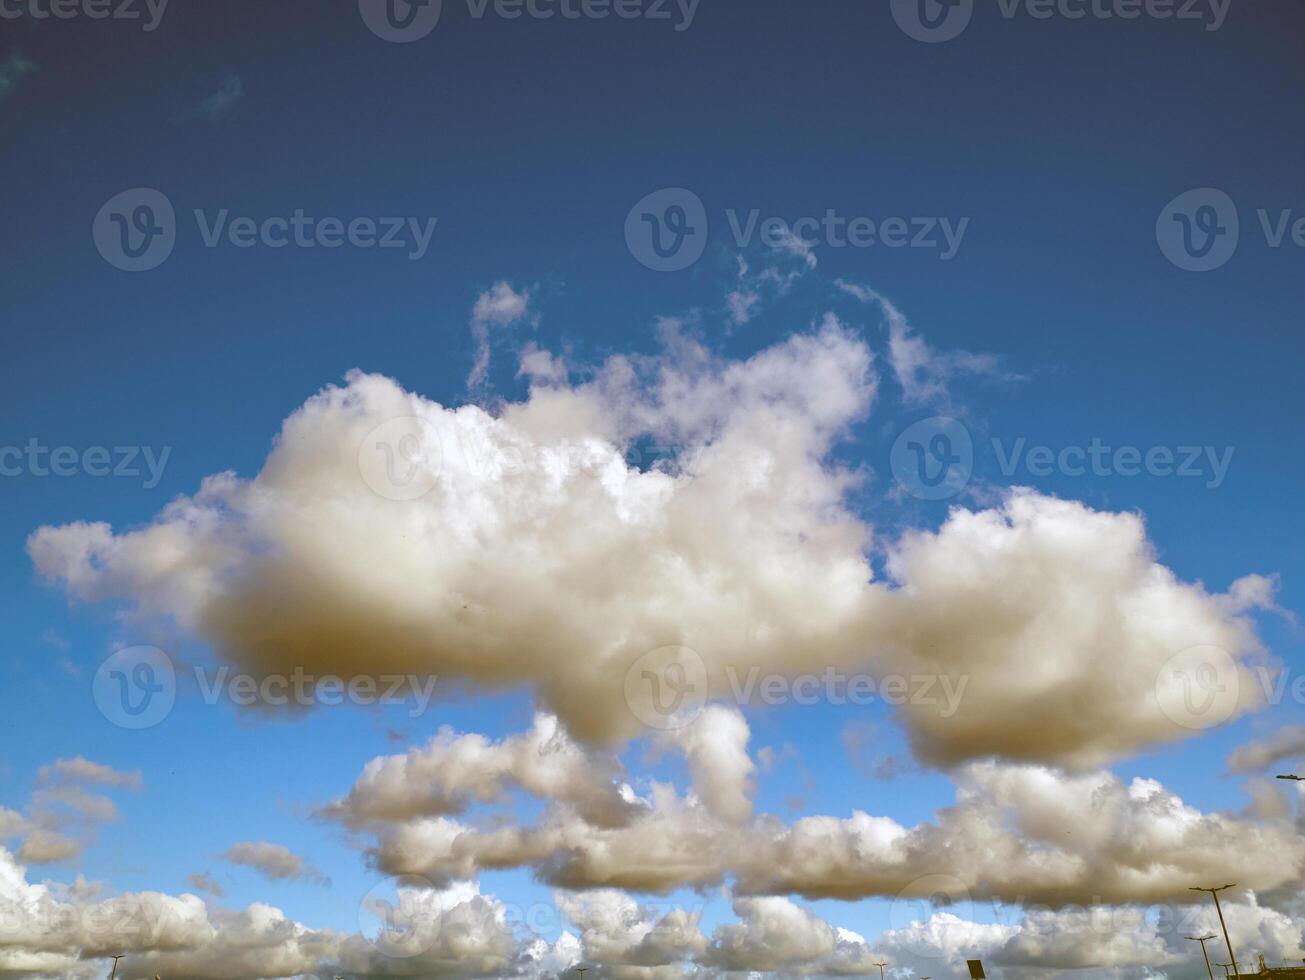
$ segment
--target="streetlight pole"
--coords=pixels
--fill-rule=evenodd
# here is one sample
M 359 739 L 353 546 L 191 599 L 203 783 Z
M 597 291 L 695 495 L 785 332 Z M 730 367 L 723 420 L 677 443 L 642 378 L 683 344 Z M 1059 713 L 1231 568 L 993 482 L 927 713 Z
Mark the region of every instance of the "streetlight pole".
M 116 977 L 116 970 L 118 965 L 118 961 L 126 954 L 119 954 L 111 957 L 113 961 L 113 965 L 110 980 L 114 980 Z
M 1235 883 L 1214 888 L 1208 888 L 1194 887 L 1189 890 L 1205 892 L 1212 894 L 1227 947 L 1235 976 L 1240 976 L 1240 972 L 1222 913 L 1218 895 L 1218 892 L 1236 887 Z
M 1198 937 L 1187 936 L 1186 939 L 1200 942 L 1202 950 L 1210 980 L 1215 980 L 1213 975 L 1205 943 L 1210 940 L 1216 938 L 1214 934 Z
M 888 964 L 885 962 L 874 963 L 880 970 L 881 976 L 881 980 L 884 980 L 884 969 Z

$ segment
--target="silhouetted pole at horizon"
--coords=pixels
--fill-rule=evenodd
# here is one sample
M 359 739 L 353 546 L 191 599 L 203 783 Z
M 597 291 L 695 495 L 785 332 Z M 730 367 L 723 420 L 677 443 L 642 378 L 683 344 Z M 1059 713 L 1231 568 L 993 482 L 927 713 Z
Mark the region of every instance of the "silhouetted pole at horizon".
M 1187 936 L 1186 939 L 1199 942 L 1200 944 L 1210 980 L 1214 980 L 1211 966 L 1206 948 L 1206 942 L 1217 937 L 1213 934 L 1200 937 Z
M 1234 976 L 1240 976 L 1240 972 L 1222 913 L 1218 895 L 1218 892 L 1236 887 L 1235 883 L 1214 888 L 1208 888 L 1194 887 L 1189 890 L 1211 893 L 1214 899 L 1218 916 L 1229 954 Z

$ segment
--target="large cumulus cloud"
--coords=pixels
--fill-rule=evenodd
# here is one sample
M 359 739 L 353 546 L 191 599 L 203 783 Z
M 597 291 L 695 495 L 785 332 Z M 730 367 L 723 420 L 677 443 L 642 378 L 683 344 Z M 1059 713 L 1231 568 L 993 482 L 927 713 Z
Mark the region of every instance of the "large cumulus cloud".
M 855 332 L 829 315 L 820 326 L 739 361 L 722 360 L 670 328 L 661 356 L 613 357 L 581 384 L 557 361 L 526 398 L 496 411 L 439 405 L 376 375 L 352 373 L 343 387 L 327 387 L 287 419 L 261 472 L 251 480 L 219 473 L 142 527 L 118 531 L 96 521 L 40 528 L 27 545 L 39 572 L 83 600 L 125 602 L 136 615 L 174 619 L 244 668 L 263 674 L 438 674 L 446 685 L 531 688 L 582 742 L 613 744 L 637 734 L 653 693 L 623 682 L 644 653 L 671 644 L 696 650 L 713 696 L 727 693 L 729 671 L 797 674 L 830 665 L 942 675 L 966 690 L 959 712 L 907 705 L 903 714 L 919 754 L 944 765 L 987 755 L 1088 767 L 1200 729 L 1163 709 L 1170 660 L 1197 644 L 1225 652 L 1212 666 L 1218 688 L 1239 691 L 1220 718 L 1251 710 L 1258 703 L 1248 664 L 1261 653 L 1247 612 L 1268 600 L 1268 581 L 1249 577 L 1222 595 L 1183 581 L 1159 563 L 1139 515 L 1110 513 L 1020 490 L 987 511 L 956 510 L 940 530 L 912 532 L 888 544 L 887 581 L 873 581 L 873 528 L 849 509 L 848 492 L 864 476 L 835 462 L 837 443 L 869 412 L 878 387 L 873 355 Z
M 593 779 L 581 793 L 537 794 L 547 806 L 535 823 L 459 821 L 438 804 L 466 777 L 457 766 L 444 773 L 430 769 L 401 785 L 376 779 L 378 773 L 409 770 L 410 755 L 373 760 L 349 793 L 323 812 L 372 836 L 371 857 L 380 868 L 392 874 L 420 874 L 441 882 L 469 878 L 486 869 L 529 868 L 549 884 L 570 889 L 615 888 L 658 893 L 728 884 L 741 894 L 853 900 L 870 897 L 912 898 L 922 882 L 949 900 L 979 899 L 1060 907 L 1085 900 L 1114 904 L 1191 901 L 1191 882 L 1227 878 L 1256 893 L 1296 889 L 1305 874 L 1305 842 L 1289 815 L 1259 817 L 1200 811 L 1153 779 L 1124 780 L 1106 771 L 1071 773 L 1045 766 L 987 761 L 958 770 L 956 802 L 930 820 L 907 826 L 888 816 L 856 811 L 847 816 L 807 815 L 789 825 L 768 814 L 754 816 L 746 788 L 754 769 L 746 749 L 748 728 L 739 712 L 716 709 L 701 716 L 679 739 L 693 776 L 694 791 L 683 795 L 670 784 L 651 782 L 640 796 L 597 750 L 585 750 L 558 734 L 552 751 L 562 758 L 594 756 Z M 621 821 L 597 821 L 586 813 L 585 800 L 615 793 L 624 803 Z M 716 736 L 724 750 L 694 762 L 699 741 Z M 419 755 L 457 742 L 446 732 Z

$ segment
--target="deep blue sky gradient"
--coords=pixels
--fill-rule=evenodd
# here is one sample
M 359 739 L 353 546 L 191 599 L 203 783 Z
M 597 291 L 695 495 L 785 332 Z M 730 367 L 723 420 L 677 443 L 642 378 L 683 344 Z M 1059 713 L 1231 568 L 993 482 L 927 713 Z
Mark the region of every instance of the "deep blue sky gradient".
M 256 474 L 282 419 L 322 386 L 360 366 L 448 404 L 462 399 L 473 352 L 466 320 L 476 295 L 498 279 L 539 283 L 537 342 L 593 362 L 609 352 L 654 350 L 656 317 L 719 303 L 734 257 L 724 213 L 968 216 L 970 229 L 954 261 L 916 250 L 816 248 L 821 279 L 869 283 L 893 300 L 934 347 L 996 352 L 1023 383 L 965 389 L 975 434 L 1035 443 L 1236 446 L 1231 474 L 1220 489 L 1168 478 L 1047 478 L 1038 487 L 1104 508 L 1143 511 L 1166 564 L 1218 591 L 1246 572 L 1280 573 L 1284 608 L 1305 608 L 1305 562 L 1299 549 L 1305 248 L 1268 249 L 1254 231 L 1255 208 L 1305 210 L 1305 6 L 1236 1 L 1221 32 L 1179 22 L 1005 19 L 982 1 L 971 28 L 954 42 L 926 46 L 899 32 L 883 2 L 703 0 L 691 30 L 637 21 L 473 21 L 451 1 L 435 34 L 410 46 L 383 43 L 365 29 L 354 5 L 172 2 L 155 33 L 116 21 L 0 22 L 0 60 L 15 48 L 37 65 L 0 104 L 0 325 L 5 335 L 0 444 L 173 446 L 161 486 L 94 478 L 0 478 L 0 591 L 6 634 L 0 652 L 0 805 L 22 806 L 40 765 L 71 754 L 146 772 L 147 792 L 119 795 L 123 813 L 80 868 L 119 887 L 175 890 L 235 840 L 268 838 L 314 854 L 335 885 L 269 884 L 225 871 L 231 904 L 267 898 L 304 922 L 349 928 L 370 876 L 336 830 L 304 817 L 343 789 L 372 755 L 395 750 L 389 727 L 419 739 L 442 724 L 499 735 L 529 724 L 529 697 L 515 693 L 415 721 L 338 711 L 268 726 L 183 698 L 163 740 L 112 728 L 92 709 L 88 677 L 120 630 L 108 609 L 79 609 L 36 581 L 23 544 L 35 527 L 83 519 L 133 525 L 216 471 Z M 850 720 L 880 725 L 888 752 L 906 751 L 884 711 L 805 713 L 795 708 L 753 716 L 754 745 L 795 741 L 803 760 L 764 778 L 760 809 L 788 816 L 786 797 L 801 796 L 807 812 L 884 811 L 908 825 L 953 799 L 945 778 L 915 771 L 884 783 L 850 768 L 838 736 Z M 197 207 L 265 217 L 301 208 L 318 215 L 439 217 L 432 251 L 419 263 L 377 251 L 203 248 L 188 212 Z M 114 193 L 140 185 L 161 189 L 176 205 L 183 229 L 175 254 L 152 273 L 123 274 L 97 255 L 89 229 L 97 211 Z M 689 272 L 657 275 L 632 260 L 621 231 L 629 208 L 647 192 L 687 186 L 705 201 L 712 225 L 708 254 Z M 1219 186 L 1242 205 L 1243 246 L 1230 264 L 1208 275 L 1179 271 L 1156 248 L 1155 216 L 1178 192 Z M 1159 776 L 1196 806 L 1240 808 L 1246 800 L 1219 772 L 1228 748 L 1300 710 L 1289 705 L 1188 745 L 1169 747 L 1117 767 L 1121 774 Z M 883 528 L 940 521 L 946 505 L 886 505 L 894 424 L 876 415 L 842 452 L 873 473 L 860 504 Z M 708 340 L 724 353 L 742 357 L 813 321 L 825 300 L 800 291 L 771 316 Z M 1263 635 L 1294 673 L 1305 669 L 1300 631 L 1285 618 L 1268 616 Z M 822 912 L 871 935 L 884 925 L 881 902 Z M 209 120 L 196 108 L 234 75 L 244 94 L 223 119 Z M 547 893 L 519 874 L 487 876 L 487 886 L 514 901 Z M 506 357 L 492 376 L 500 393 L 520 393 Z M 884 349 L 880 324 L 863 318 L 874 347 Z M 979 473 L 1005 483 L 988 453 Z

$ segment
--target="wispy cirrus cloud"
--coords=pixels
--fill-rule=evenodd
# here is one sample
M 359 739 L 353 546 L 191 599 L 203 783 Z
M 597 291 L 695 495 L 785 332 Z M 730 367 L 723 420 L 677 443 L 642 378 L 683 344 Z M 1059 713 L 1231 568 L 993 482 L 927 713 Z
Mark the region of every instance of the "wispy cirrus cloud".
M 219 857 L 235 865 L 251 868 L 270 881 L 299 880 L 308 881 L 323 885 L 329 885 L 329 879 L 309 860 L 292 852 L 285 846 L 265 841 L 250 841 L 235 843 Z
M 1247 743 L 1234 750 L 1227 758 L 1226 765 L 1229 772 L 1240 774 L 1257 773 L 1276 763 L 1288 760 L 1305 761 L 1305 725 L 1289 725 L 1281 728 L 1265 739 Z
M 14 47 L 0 64 L 0 102 L 16 92 L 23 77 L 35 71 L 37 66 L 34 62 L 24 57 L 18 49 Z

